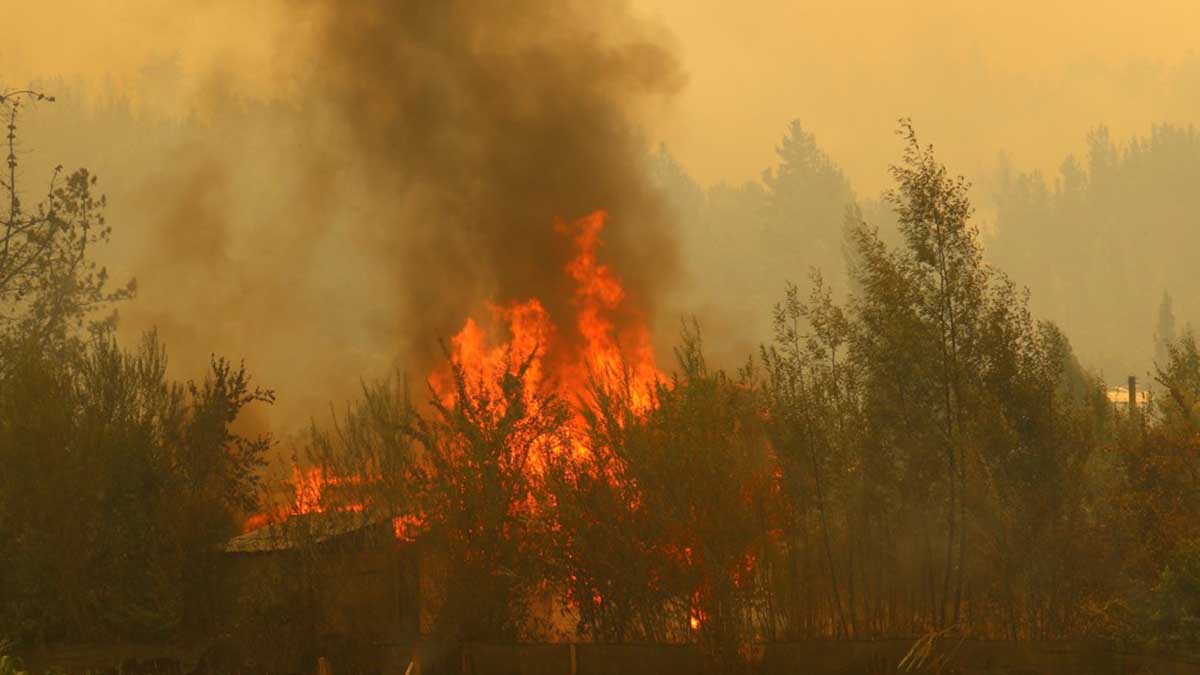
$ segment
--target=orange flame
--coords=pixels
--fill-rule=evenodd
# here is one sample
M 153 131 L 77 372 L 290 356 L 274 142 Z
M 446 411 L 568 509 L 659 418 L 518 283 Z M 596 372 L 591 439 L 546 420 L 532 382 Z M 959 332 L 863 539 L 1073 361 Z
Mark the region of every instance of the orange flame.
M 290 487 L 292 492 L 291 504 L 274 512 L 261 512 L 252 514 L 243 521 L 241 532 L 246 533 L 286 519 L 293 516 L 331 511 L 346 512 L 364 512 L 365 505 L 359 500 L 330 499 L 326 495 L 326 488 L 339 485 L 357 485 L 363 482 L 360 478 L 339 476 L 328 472 L 318 466 L 303 470 L 293 465 Z M 392 526 L 396 539 L 402 541 L 413 541 L 424 521 L 420 516 L 405 515 L 392 518 Z
M 450 359 L 465 377 L 463 384 L 466 395 L 488 402 L 490 414 L 504 414 L 502 383 L 505 375 L 515 375 L 523 360 L 530 359 L 523 376 L 526 407 L 535 415 L 539 393 L 552 392 L 569 401 L 583 400 L 592 381 L 606 391 L 627 393 L 634 413 L 644 414 L 655 405 L 655 387 L 664 379 L 656 366 L 648 328 L 612 269 L 597 258 L 607 214 L 601 210 L 572 223 L 556 222 L 555 230 L 572 241 L 573 256 L 564 267 L 564 280 L 572 285 L 571 304 L 575 315 L 567 325 L 557 326 L 540 299 L 530 298 L 505 305 L 490 305 L 490 329 L 507 333 L 507 338 L 498 342 L 489 341 L 489 331 L 473 317 L 466 320 L 461 330 L 449 341 Z M 279 514 L 256 514 L 244 521 L 244 532 L 290 516 L 329 510 L 363 511 L 363 503 L 339 503 L 328 498 L 327 487 L 355 481 L 314 468 L 303 471 L 293 468 L 293 502 Z M 450 367 L 432 373 L 428 380 L 438 401 L 446 407 L 454 407 L 458 393 Z M 418 516 L 403 516 L 392 519 L 393 532 L 398 540 L 410 541 L 425 521 Z M 584 461 L 590 454 L 579 436 L 570 440 L 573 457 Z M 535 472 L 540 463 L 533 461 L 530 466 Z M 550 452 L 565 452 L 563 448 L 554 447 Z
M 706 618 L 704 613 L 701 608 L 701 592 L 698 590 L 693 593 L 690 611 L 689 612 L 689 622 L 690 628 L 694 631 L 698 631 L 704 623 Z
M 328 473 L 319 467 L 313 467 L 303 472 L 297 467 L 293 467 L 293 484 L 294 498 L 290 511 L 290 515 L 325 512 L 329 510 L 340 511 L 360 512 L 364 510 L 364 505 L 357 501 L 330 504 L 328 499 L 322 500 L 327 487 L 346 484 L 357 484 L 362 482 L 354 478 L 347 478 Z
M 635 407 L 643 412 L 651 406 L 654 386 L 662 377 L 655 364 L 649 331 L 641 321 L 618 331 L 611 314 L 621 306 L 625 296 L 624 289 L 606 265 L 597 262 L 596 253 L 606 216 L 605 212 L 598 211 L 574 223 L 576 256 L 567 264 L 566 272 L 576 285 L 574 303 L 577 309 L 576 328 L 583 340 L 583 358 L 573 364 L 574 371 L 567 384 L 581 391 L 589 369 L 609 387 L 619 386 L 624 375 L 628 373 L 630 389 Z M 560 233 L 570 234 L 572 229 L 560 222 L 555 227 Z
M 645 412 L 653 406 L 655 386 L 664 379 L 656 366 L 649 331 L 635 307 L 629 305 L 625 290 L 610 268 L 597 258 L 606 212 L 597 211 L 569 225 L 561 221 L 555 224 L 556 231 L 572 239 L 574 255 L 564 268 L 564 277 L 574 286 L 570 302 L 574 310 L 573 325 L 557 326 L 539 299 L 531 298 L 504 306 L 491 305 L 492 323 L 502 325 L 508 339 L 490 344 L 486 332 L 474 318 L 468 318 L 460 332 L 450 340 L 451 361 L 466 375 L 466 394 L 473 397 L 481 395 L 494 404 L 493 414 L 502 414 L 500 383 L 505 374 L 515 375 L 523 359 L 531 359 L 523 378 L 526 405 L 533 407 L 539 392 L 550 390 L 569 402 L 584 399 L 591 378 L 606 390 L 627 392 L 635 412 Z M 444 370 L 430 376 L 430 384 L 442 405 L 453 406 L 457 397 L 451 373 Z M 583 458 L 588 453 L 580 441 L 573 441 L 575 454 Z

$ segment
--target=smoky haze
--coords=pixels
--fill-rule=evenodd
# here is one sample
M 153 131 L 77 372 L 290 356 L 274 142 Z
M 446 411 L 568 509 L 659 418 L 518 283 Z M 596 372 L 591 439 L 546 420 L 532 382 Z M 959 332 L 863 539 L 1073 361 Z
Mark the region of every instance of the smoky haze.
M 210 352 L 241 358 L 281 399 L 260 423 L 287 430 L 357 394 L 358 382 L 397 367 L 420 374 L 443 339 L 486 304 L 539 296 L 560 319 L 567 299 L 560 268 L 568 246 L 551 226 L 603 207 L 611 213 L 602 254 L 653 322 L 661 361 L 667 362 L 680 315 L 697 314 L 711 349 L 732 363 L 769 337 L 770 310 L 787 280 L 804 282 L 812 265 L 843 288 L 842 213 L 852 201 L 887 232 L 889 215 L 874 202 L 900 149 L 892 133 L 897 117 L 910 116 L 952 170 L 968 175 L 991 259 L 1031 292 L 1034 312 L 1062 324 L 1083 361 L 1114 383 L 1150 369 L 1157 316 L 1166 292 L 1179 329 L 1195 321 L 1200 293 L 1182 250 L 1194 250 L 1195 211 L 1180 200 L 1200 150 L 1186 132 L 1151 132 L 1156 123 L 1187 127 L 1200 109 L 1200 60 L 1192 49 L 1200 5 L 1177 2 L 830 3 L 685 1 L 457 3 L 211 2 L 182 11 L 176 2 L 71 3 L 28 8 L 0 51 L 4 84 L 39 83 L 60 98 L 24 116 L 22 168 L 31 191 L 56 163 L 91 168 L 108 196 L 114 243 L 104 254 L 117 280 L 137 276 L 140 297 L 120 307 L 124 338 L 157 326 L 181 376 L 199 376 Z M 1117 149 L 1151 138 L 1126 158 L 1091 162 L 1088 134 L 1102 124 Z M 1080 183 L 1071 154 L 1088 177 L 1079 188 L 1054 196 L 1055 185 Z M 1107 206 L 1113 179 L 1123 186 L 1121 213 Z M 1139 237 L 1134 220 L 1154 234 Z
M 39 86 L 56 92 L 60 102 L 31 111 L 21 131 L 28 138 L 24 172 L 33 180 L 61 159 L 93 168 L 110 198 L 109 218 L 122 233 L 103 256 L 118 278 L 137 277 L 139 298 L 119 308 L 127 337 L 154 327 L 163 335 L 181 375 L 198 375 L 211 352 L 245 358 L 260 381 L 281 393 L 273 411 L 256 410 L 251 424 L 289 431 L 357 394 L 359 383 L 399 368 L 420 379 L 438 357 L 438 341 L 454 335 L 469 315 L 487 316 L 487 306 L 538 297 L 558 324 L 565 325 L 571 291 L 563 272 L 572 244 L 553 227 L 603 208 L 609 215 L 602 243 L 604 256 L 627 288 L 629 317 L 650 315 L 676 264 L 672 223 L 644 162 L 647 143 L 632 115 L 669 97 L 686 81 L 678 62 L 624 6 L 526 0 L 514 3 L 376 2 L 354 4 L 315 2 L 279 4 L 270 21 L 296 28 L 283 34 L 269 30 L 271 60 L 292 63 L 289 93 L 256 79 L 241 50 L 201 63 L 175 51 L 137 65 L 130 80 L 57 79 L 45 72 Z M 159 15 L 148 3 L 143 16 Z
M 596 3 L 523 0 L 509 3 L 417 2 L 320 3 L 303 7 L 316 20 L 313 87 L 348 131 L 352 154 L 363 163 L 366 184 L 376 204 L 394 203 L 395 212 L 375 213 L 365 233 L 378 263 L 393 269 L 414 343 L 406 351 L 421 361 L 437 337 L 452 334 L 483 299 L 503 303 L 539 297 L 558 325 L 567 325 L 569 292 L 562 277 L 570 242 L 554 232 L 555 219 L 573 220 L 599 208 L 610 212 L 605 253 L 644 312 L 653 313 L 657 292 L 674 268 L 673 235 L 658 193 L 650 184 L 642 158 L 645 144 L 628 116 L 642 97 L 669 95 L 683 83 L 681 69 L 668 51 L 640 35 L 637 25 L 615 6 L 597 10 Z

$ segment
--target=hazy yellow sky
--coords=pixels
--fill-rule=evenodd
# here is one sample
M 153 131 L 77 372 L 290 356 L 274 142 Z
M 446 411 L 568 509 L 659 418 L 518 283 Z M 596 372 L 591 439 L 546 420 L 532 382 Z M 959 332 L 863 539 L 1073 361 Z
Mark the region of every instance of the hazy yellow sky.
M 660 131 L 692 171 L 706 179 L 749 177 L 766 165 L 788 119 L 799 118 L 864 190 L 882 188 L 886 163 L 895 156 L 896 146 L 889 134 L 898 116 L 911 116 L 926 138 L 939 144 L 946 157 L 962 171 L 973 171 L 1003 148 L 1020 164 L 1055 165 L 1067 150 L 1077 149 L 1087 128 L 1105 122 L 1119 133 L 1141 130 L 1156 121 L 1194 121 L 1200 108 L 1200 72 L 1194 51 L 1200 31 L 1200 3 L 1183 0 L 1154 0 L 1136 3 L 1113 0 L 831 1 L 748 0 L 732 3 L 719 0 L 638 0 L 638 5 L 673 31 L 691 80 L 679 102 L 674 125 L 662 124 Z M 1189 73 L 1179 72 L 1181 62 L 1192 59 Z
M 1119 135 L 1144 130 L 1155 121 L 1194 122 L 1200 107 L 1200 58 L 1194 50 L 1200 30 L 1200 3 L 1181 0 L 1041 0 L 905 1 L 631 0 L 635 11 L 659 25 L 675 46 L 690 77 L 687 87 L 668 108 L 647 113 L 645 121 L 650 137 L 666 142 L 702 181 L 752 179 L 772 161 L 773 148 L 790 118 L 800 118 L 863 191 L 872 194 L 885 185 L 886 167 L 897 149 L 890 133 L 898 116 L 912 116 L 927 139 L 936 142 L 953 168 L 971 174 L 991 163 L 1003 148 L 1018 165 L 1052 168 L 1067 151 L 1079 150 L 1086 129 L 1105 122 Z M 195 104 L 194 95 L 214 72 L 238 75 L 236 90 L 260 96 L 294 96 L 295 76 L 304 69 L 305 25 L 291 12 L 286 22 L 274 3 L 223 1 L 195 3 L 185 12 L 174 0 L 69 0 L 52 3 L 6 0 L 23 4 L 19 30 L 11 30 L 0 50 L 8 85 L 58 75 L 121 87 L 172 61 L 187 78 L 171 99 L 140 102 L 149 111 L 172 111 Z

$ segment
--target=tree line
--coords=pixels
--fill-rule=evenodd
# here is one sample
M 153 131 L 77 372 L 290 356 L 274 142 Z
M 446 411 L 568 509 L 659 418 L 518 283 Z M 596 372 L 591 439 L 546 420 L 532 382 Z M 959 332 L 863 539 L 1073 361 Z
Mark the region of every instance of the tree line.
M 819 271 L 785 291 L 770 314 L 770 338 L 734 372 L 709 365 L 699 326 L 684 325 L 671 378 L 656 385 L 654 407 L 642 411 L 620 377 L 595 377 L 583 400 L 564 400 L 547 390 L 526 391 L 530 354 L 515 354 L 498 387 L 471 387 L 472 374 L 455 365 L 455 405 L 413 394 L 400 379 L 368 385 L 358 403 L 307 434 L 305 454 L 342 475 L 359 475 L 367 509 L 420 523 L 419 535 L 445 552 L 445 593 L 436 630 L 460 639 L 517 640 L 540 634 L 524 597 L 558 596 L 580 635 L 607 642 L 695 640 L 733 658 L 755 641 L 902 636 L 949 630 L 967 636 L 1023 640 L 1087 636 L 1129 641 L 1194 640 L 1200 603 L 1197 477 L 1200 353 L 1190 332 L 1164 342 L 1156 376 L 1162 394 L 1146 409 L 1113 407 L 1100 378 L 1079 363 L 1064 332 L 1032 315 L 1028 294 L 986 260 L 966 181 L 949 173 L 906 120 L 882 226 L 873 208 L 820 210 L 819 219 L 838 218 L 820 247 L 839 250 L 846 293 L 836 293 Z M 220 545 L 259 504 L 259 467 L 272 439 L 239 437 L 230 428 L 245 405 L 275 396 L 254 386 L 245 369 L 217 357 L 202 381 L 181 384 L 167 378 L 165 349 L 152 333 L 132 349 L 115 342 L 113 306 L 136 293 L 133 285 L 114 290 L 91 252 L 110 237 L 94 177 L 82 170 L 55 181 L 40 204 L 23 204 L 11 134 L 0 292 L 0 541 L 0 632 L 34 641 L 170 636 L 212 628 Z M 797 126 L 780 151 L 808 171 L 771 173 L 768 189 L 819 176 L 814 193 L 854 202 L 844 179 Z M 579 440 L 589 449 L 589 464 L 554 453 L 534 472 L 527 465 L 541 447 Z M 818 197 L 770 200 L 764 214 L 786 228 L 788 210 Z M 25 95 L 4 98 L 13 134 Z M 716 266 L 747 264 L 732 253 Z
M 899 231 L 886 238 L 854 208 L 845 212 L 849 293 L 840 301 L 817 271 L 804 288 L 791 284 L 772 313 L 773 335 L 736 373 L 708 366 L 698 326 L 684 325 L 673 376 L 658 385 L 651 410 L 641 412 L 621 377 L 597 377 L 579 402 L 525 389 L 530 355 L 513 354 L 510 370 L 495 388 L 469 386 L 476 374 L 455 364 L 456 404 L 423 408 L 397 381 L 369 388 L 333 432 L 313 430 L 313 458 L 342 472 L 400 477 L 366 499 L 423 522 L 423 535 L 450 552 L 440 628 L 463 640 L 536 639 L 540 630 L 521 598 L 552 592 L 563 598 L 578 634 L 607 642 L 697 640 L 731 656 L 755 642 L 809 638 L 867 638 L 945 632 L 980 638 L 1039 640 L 1091 637 L 1125 641 L 1194 641 L 1194 493 L 1200 361 L 1190 333 L 1168 344 L 1156 377 L 1163 394 L 1147 409 L 1114 406 L 1101 379 L 1081 365 L 1062 330 L 1030 312 L 1028 293 L 987 262 L 965 179 L 951 175 L 906 120 L 900 126 L 903 154 L 886 197 Z M 540 472 L 527 469 L 538 449 L 569 439 L 579 412 L 591 461 L 582 467 L 567 453 L 551 454 Z
M 54 101 L 43 94 L 31 91 L 0 94 L 7 126 L 7 165 L 2 185 L 5 213 L 0 225 L 0 589 L 0 634 L 29 643 L 113 637 L 160 639 L 202 626 L 214 607 L 210 591 L 218 567 L 218 543 L 235 533 L 241 514 L 257 506 L 261 461 L 271 439 L 241 437 L 230 430 L 241 409 L 253 401 L 271 401 L 273 392 L 255 387 L 244 367 L 214 356 L 206 377 L 196 382 L 176 382 L 166 376 L 166 350 L 153 331 L 132 347 L 117 344 L 115 304 L 135 296 L 134 282 L 114 288 L 94 254 L 111 236 L 96 178 L 83 168 L 66 174 L 57 167 L 42 198 L 22 188 L 18 138 L 21 114 L 33 103 Z

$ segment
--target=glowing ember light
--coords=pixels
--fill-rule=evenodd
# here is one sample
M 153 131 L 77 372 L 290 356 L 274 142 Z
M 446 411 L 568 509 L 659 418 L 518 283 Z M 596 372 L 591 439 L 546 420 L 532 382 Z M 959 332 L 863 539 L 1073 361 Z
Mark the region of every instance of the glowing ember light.
M 740 565 L 735 566 L 731 575 L 731 580 L 735 587 L 740 588 L 749 586 L 752 582 L 755 570 L 757 559 L 755 555 L 751 553 L 745 553 Z
M 701 600 L 699 591 L 695 591 L 693 594 L 689 618 L 689 625 L 693 631 L 698 631 L 706 619 L 700 608 L 700 602 Z
M 411 542 L 415 540 L 419 528 L 424 525 L 424 520 L 418 516 L 408 515 L 394 518 L 392 522 L 394 535 L 398 541 L 407 542 Z
M 243 534 L 259 529 L 268 525 L 272 522 L 272 516 L 267 513 L 255 513 L 246 518 L 242 525 L 241 532 Z

